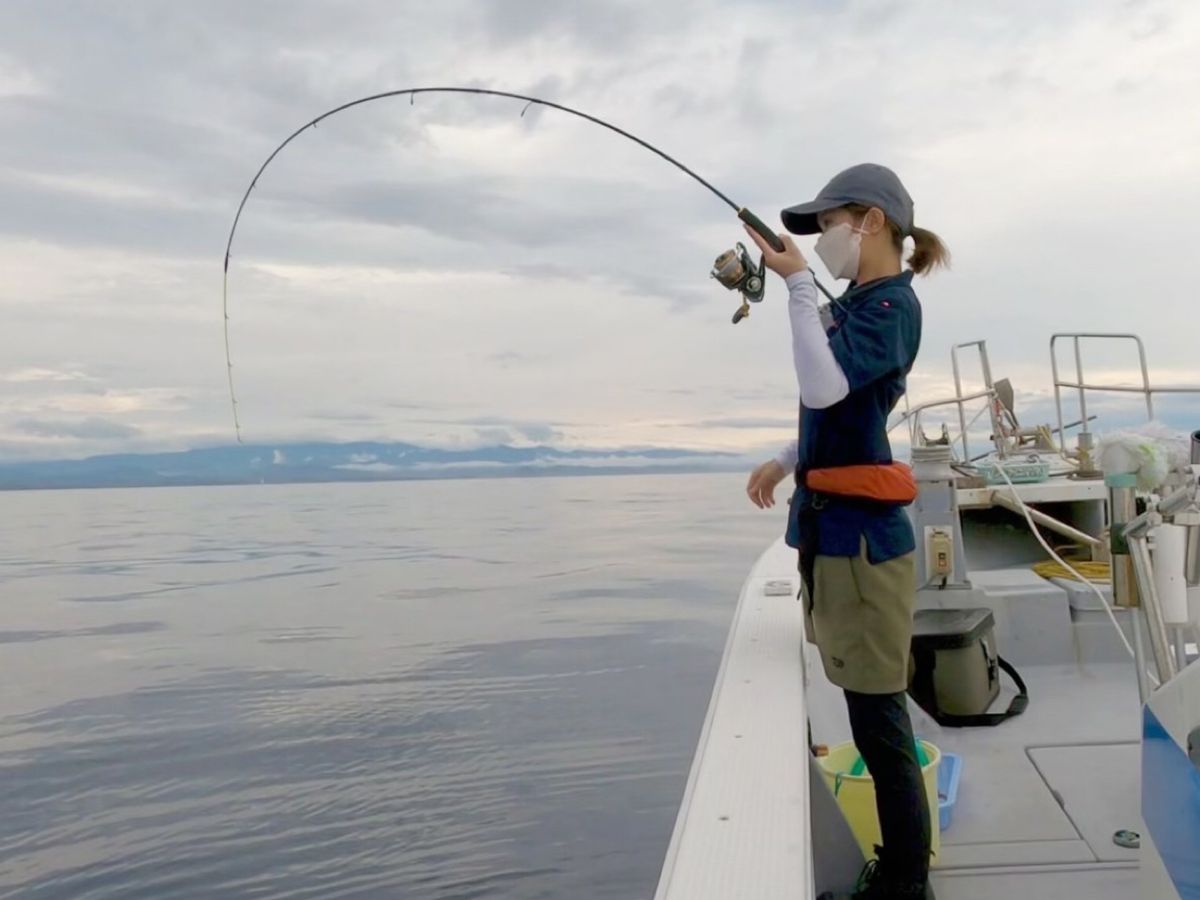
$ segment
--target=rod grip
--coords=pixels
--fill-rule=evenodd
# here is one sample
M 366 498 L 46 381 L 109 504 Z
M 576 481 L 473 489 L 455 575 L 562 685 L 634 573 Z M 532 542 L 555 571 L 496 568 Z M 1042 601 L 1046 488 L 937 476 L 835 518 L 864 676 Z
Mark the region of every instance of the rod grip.
M 785 248 L 777 233 L 775 232 L 753 213 L 744 207 L 738 210 L 738 217 L 765 240 L 777 252 L 783 252 Z

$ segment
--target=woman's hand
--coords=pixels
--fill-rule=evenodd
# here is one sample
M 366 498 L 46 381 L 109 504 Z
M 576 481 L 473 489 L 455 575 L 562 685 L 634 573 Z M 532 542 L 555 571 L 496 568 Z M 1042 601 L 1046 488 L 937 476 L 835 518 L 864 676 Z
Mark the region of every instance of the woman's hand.
M 777 235 L 786 249 L 782 252 L 777 252 L 756 232 L 748 226 L 744 226 L 747 232 L 763 254 L 766 266 L 784 279 L 795 273 L 808 269 L 808 263 L 789 235 L 783 234 Z
M 775 506 L 774 493 L 775 489 L 786 476 L 786 472 L 777 460 L 770 460 L 756 467 L 751 474 L 746 489 L 751 502 L 761 509 L 769 508 Z

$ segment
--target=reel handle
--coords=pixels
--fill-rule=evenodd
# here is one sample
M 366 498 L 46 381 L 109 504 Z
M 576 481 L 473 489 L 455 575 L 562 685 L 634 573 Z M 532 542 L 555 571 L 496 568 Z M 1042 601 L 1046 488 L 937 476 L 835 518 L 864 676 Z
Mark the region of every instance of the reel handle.
M 747 225 L 759 235 L 777 252 L 782 252 L 786 249 L 777 234 L 752 212 L 745 208 L 740 208 L 738 212 L 738 218 Z

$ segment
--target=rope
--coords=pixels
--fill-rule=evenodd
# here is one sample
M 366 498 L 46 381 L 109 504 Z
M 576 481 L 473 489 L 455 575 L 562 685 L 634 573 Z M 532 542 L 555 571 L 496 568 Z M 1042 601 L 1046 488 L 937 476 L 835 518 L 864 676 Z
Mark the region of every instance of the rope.
M 1035 573 L 1046 579 L 1060 578 L 1079 581 L 1085 580 L 1094 583 L 1111 583 L 1111 566 L 1109 562 L 1089 561 L 1072 561 L 1070 568 L 1054 560 L 1046 560 L 1035 564 L 1032 568 Z

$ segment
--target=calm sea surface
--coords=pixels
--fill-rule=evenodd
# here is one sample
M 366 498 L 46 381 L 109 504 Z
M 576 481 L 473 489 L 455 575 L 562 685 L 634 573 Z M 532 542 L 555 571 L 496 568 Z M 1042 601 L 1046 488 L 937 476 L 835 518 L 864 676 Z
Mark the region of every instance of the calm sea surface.
M 781 511 L 756 511 L 743 495 L 744 476 L 706 475 L 418 482 L 384 484 L 0 493 L 0 898 L 548 898 L 646 898 L 653 893 L 741 582 L 760 551 L 782 530 Z

